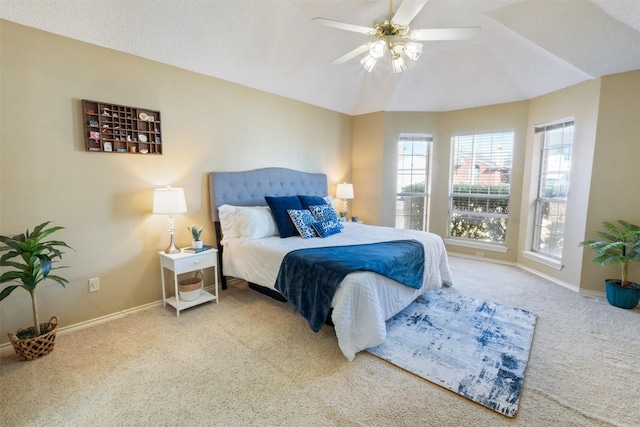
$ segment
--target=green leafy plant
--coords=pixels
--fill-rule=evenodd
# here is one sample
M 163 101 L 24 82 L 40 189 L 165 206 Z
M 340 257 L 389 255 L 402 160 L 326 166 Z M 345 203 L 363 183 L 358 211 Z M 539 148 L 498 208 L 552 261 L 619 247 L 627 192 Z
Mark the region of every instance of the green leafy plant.
M 594 232 L 601 238 L 598 240 L 589 240 L 581 242 L 579 245 L 591 248 L 597 251 L 593 262 L 601 266 L 612 265 L 620 265 L 622 272 L 621 283 L 623 287 L 629 285 L 628 276 L 628 266 L 630 262 L 640 262 L 640 227 L 623 220 L 619 220 L 620 227 L 607 222 L 602 222 L 606 231 L 598 231 Z
M 203 225 L 199 228 L 198 228 L 194 225 L 191 226 L 186 228 L 191 232 L 193 240 L 195 241 L 199 241 L 200 240 L 203 229 Z
M 57 247 L 73 249 L 64 242 L 56 240 L 43 241 L 44 238 L 55 232 L 64 228 L 59 226 L 46 228 L 50 222 L 45 222 L 35 227 L 31 233 L 28 229 L 25 233 L 13 237 L 5 236 L 0 236 L 0 242 L 4 245 L 0 247 L 0 252 L 5 252 L 0 259 L 0 267 L 8 267 L 12 269 L 0 275 L 0 283 L 16 282 L 20 284 L 5 287 L 0 293 L 0 301 L 3 300 L 19 287 L 29 292 L 32 302 L 34 328 L 34 336 L 41 335 L 35 292 L 37 285 L 47 279 L 53 280 L 64 287 L 68 280 L 62 277 L 50 273 L 54 270 L 66 267 L 64 266 L 53 267 L 55 260 L 62 257 L 62 253 Z

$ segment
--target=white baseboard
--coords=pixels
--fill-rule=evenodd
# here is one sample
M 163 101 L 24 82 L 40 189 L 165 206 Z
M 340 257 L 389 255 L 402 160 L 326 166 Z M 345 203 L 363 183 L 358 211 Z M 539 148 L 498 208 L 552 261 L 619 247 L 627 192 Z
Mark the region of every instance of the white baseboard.
M 524 265 L 518 263 L 481 257 L 465 254 L 452 252 L 448 252 L 448 255 L 453 256 L 481 261 L 513 266 L 521 269 L 559 285 L 573 291 L 587 295 L 597 297 L 605 298 L 605 293 L 589 290 L 581 289 L 575 286 L 540 272 Z
M 462 258 L 470 259 L 487 262 L 505 265 L 513 266 L 517 266 L 517 264 L 513 262 L 501 260 L 490 258 L 488 258 L 461 253 L 458 253 L 449 251 L 446 253 L 450 256 L 454 256 Z
M 162 304 L 162 301 L 155 301 L 157 302 L 150 303 L 140 306 L 114 313 L 104 316 L 64 327 L 61 327 L 58 332 L 58 333 L 62 334 L 94 326 L 110 321 L 127 316 L 128 315 L 145 310 Z
M 521 264 L 515 264 L 520 268 L 526 271 L 559 285 L 575 292 L 580 292 L 579 288 L 575 286 L 560 280 L 553 277 L 540 272 L 536 270 Z
M 75 324 L 62 327 L 59 328 L 57 334 L 61 335 L 70 332 L 94 326 L 113 320 L 124 317 L 133 313 L 142 311 L 162 304 L 162 300 L 150 303 L 144 305 L 121 311 Z M 11 342 L 0 345 L 0 351 L 10 348 L 13 349 Z
M 124 317 L 131 314 L 149 309 L 163 304 L 162 300 L 157 301 L 117 312 L 82 322 L 62 327 L 59 328 L 57 334 L 63 334 L 94 326 L 120 318 Z M 12 343 L 8 342 L 9 343 L 0 344 L 0 351 L 4 351 L 8 349 L 13 349 Z M 213 285 L 203 288 L 208 291 L 213 289 Z

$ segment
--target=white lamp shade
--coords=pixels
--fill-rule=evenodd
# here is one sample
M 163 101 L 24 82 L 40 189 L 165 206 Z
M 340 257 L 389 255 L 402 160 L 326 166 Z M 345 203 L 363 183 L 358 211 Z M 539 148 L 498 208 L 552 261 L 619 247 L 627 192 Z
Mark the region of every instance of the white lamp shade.
M 377 60 L 376 58 L 370 55 L 366 55 L 360 62 L 363 67 L 367 72 L 371 72 L 376 64 Z
M 338 184 L 337 186 L 336 197 L 337 198 L 345 200 L 353 199 L 354 198 L 354 194 L 353 185 L 348 183 L 344 183 L 342 184 Z
M 394 73 L 400 73 L 407 69 L 408 65 L 404 57 L 399 54 L 394 54 L 393 58 L 392 59 L 392 69 Z
M 153 209 L 153 213 L 158 214 L 169 214 L 186 213 L 187 211 L 186 203 L 184 193 L 182 188 L 172 188 L 168 186 L 165 188 L 155 189 L 154 192 Z
M 377 59 L 381 58 L 384 54 L 387 48 L 387 44 L 384 41 L 380 40 L 371 45 L 369 51 L 369 55 L 374 58 Z
M 410 42 L 406 42 L 405 45 L 404 52 L 411 60 L 416 61 L 420 56 L 422 52 L 423 48 L 422 44 L 418 43 Z

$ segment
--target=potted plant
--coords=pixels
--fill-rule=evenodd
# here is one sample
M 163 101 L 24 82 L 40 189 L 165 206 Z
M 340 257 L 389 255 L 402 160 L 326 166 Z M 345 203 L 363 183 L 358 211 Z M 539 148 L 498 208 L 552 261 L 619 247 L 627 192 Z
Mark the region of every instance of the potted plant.
M 0 276 L 0 284 L 14 282 L 19 283 L 5 287 L 0 293 L 0 301 L 4 300 L 16 289 L 20 287 L 29 292 L 32 302 L 33 326 L 21 329 L 15 333 L 8 333 L 9 337 L 20 360 L 31 360 L 45 355 L 53 351 L 58 323 L 55 316 L 47 323 L 40 323 L 39 319 L 35 292 L 37 285 L 47 279 L 53 280 L 64 287 L 67 280 L 59 276 L 51 274 L 52 271 L 63 267 L 53 267 L 55 260 L 62 257 L 62 252 L 56 247 L 65 247 L 73 249 L 64 242 L 56 240 L 43 241 L 45 237 L 63 228 L 59 226 L 47 228 L 49 221 L 35 227 L 31 233 L 28 229 L 25 233 L 13 237 L 5 236 L 0 236 L 0 253 L 5 252 L 0 259 L 0 267 L 6 267 L 11 268 Z
M 605 281 L 607 301 L 617 307 L 630 309 L 635 307 L 640 299 L 640 284 L 628 281 L 628 267 L 630 262 L 640 262 L 640 227 L 623 220 L 618 220 L 619 226 L 603 221 L 603 225 L 606 231 L 597 231 L 596 234 L 601 238 L 597 240 L 582 241 L 579 245 L 588 247 L 597 251 L 593 262 L 601 266 L 612 265 L 621 265 L 621 280 L 609 279 Z
M 190 226 L 192 227 L 187 227 L 190 232 L 191 232 L 192 236 L 192 246 L 194 249 L 198 249 L 202 248 L 201 233 L 202 235 L 203 227 L 198 228 L 194 225 Z

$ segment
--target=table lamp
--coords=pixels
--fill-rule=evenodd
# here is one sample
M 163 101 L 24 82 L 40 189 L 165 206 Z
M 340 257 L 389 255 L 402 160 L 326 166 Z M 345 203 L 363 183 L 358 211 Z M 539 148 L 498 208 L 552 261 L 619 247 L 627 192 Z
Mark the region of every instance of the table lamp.
M 337 187 L 336 194 L 336 198 L 342 199 L 342 213 L 341 211 L 342 216 L 346 217 L 347 213 L 347 208 L 348 208 L 347 204 L 348 200 L 354 199 L 354 194 L 353 185 L 345 182 L 346 183 L 338 184 Z
M 173 214 L 186 213 L 187 211 L 186 203 L 183 190 L 182 188 L 172 188 L 168 185 L 167 188 L 154 189 L 153 212 L 155 214 L 163 214 L 168 215 L 168 230 L 170 234 L 170 245 L 165 251 L 165 253 L 171 254 L 180 253 L 174 242 L 174 221 Z

